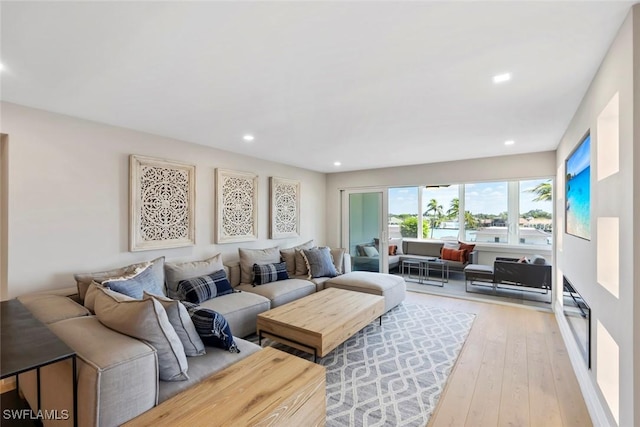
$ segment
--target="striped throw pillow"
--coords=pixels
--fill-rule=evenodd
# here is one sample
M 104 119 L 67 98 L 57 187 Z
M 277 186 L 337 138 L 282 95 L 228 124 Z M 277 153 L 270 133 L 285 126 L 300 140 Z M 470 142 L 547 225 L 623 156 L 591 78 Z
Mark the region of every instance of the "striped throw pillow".
M 210 299 L 220 296 L 232 293 L 233 290 L 224 270 L 219 270 L 209 275 L 197 277 L 180 281 L 178 285 L 178 295 L 180 300 L 184 300 L 195 304 L 199 304 Z
M 255 286 L 277 281 L 289 279 L 289 277 L 286 266 L 286 262 L 280 262 L 282 263 L 264 264 L 254 264 L 253 267 L 254 276 L 253 285 Z

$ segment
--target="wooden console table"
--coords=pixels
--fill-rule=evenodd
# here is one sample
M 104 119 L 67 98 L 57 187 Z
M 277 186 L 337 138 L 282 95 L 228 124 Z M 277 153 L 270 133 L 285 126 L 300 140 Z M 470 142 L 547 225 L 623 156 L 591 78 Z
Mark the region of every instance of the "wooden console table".
M 127 427 L 142 426 L 250 426 L 324 426 L 326 418 L 326 373 L 324 367 L 272 348 L 265 348 L 236 363 L 160 404 L 123 425 Z

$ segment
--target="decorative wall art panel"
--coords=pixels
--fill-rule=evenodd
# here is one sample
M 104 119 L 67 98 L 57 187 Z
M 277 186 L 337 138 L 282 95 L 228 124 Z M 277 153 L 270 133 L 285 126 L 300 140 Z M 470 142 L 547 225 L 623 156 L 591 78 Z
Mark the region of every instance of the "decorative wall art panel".
M 194 216 L 195 194 L 195 166 L 177 162 L 140 156 L 130 155 L 130 251 L 136 251 L 180 247 L 194 245 L 195 241 L 195 225 Z
M 258 176 L 252 173 L 234 171 L 222 169 L 216 169 L 217 194 L 216 203 L 217 216 L 216 220 L 217 224 L 216 243 L 226 243 L 241 242 L 257 240 L 258 236 L 257 210 L 258 206 L 257 192 L 258 188 Z
M 275 239 L 293 237 L 299 237 L 300 217 L 300 182 L 293 180 L 275 177 L 271 177 L 270 182 L 270 238 Z

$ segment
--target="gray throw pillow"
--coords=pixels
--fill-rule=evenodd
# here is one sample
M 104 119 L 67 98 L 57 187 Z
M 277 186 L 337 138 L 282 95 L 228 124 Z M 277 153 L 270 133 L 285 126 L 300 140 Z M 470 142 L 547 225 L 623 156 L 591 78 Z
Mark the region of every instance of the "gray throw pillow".
M 190 379 L 187 374 L 188 367 L 184 348 L 176 332 L 169 321 L 167 314 L 160 302 L 153 298 L 142 300 L 121 300 L 102 288 L 97 288 L 100 292 L 96 293 L 95 304 L 95 311 L 99 321 L 110 329 L 146 342 L 157 350 L 159 374 L 160 379 L 166 381 L 177 381 Z
M 114 279 L 103 281 L 102 285 L 108 288 L 136 299 L 142 299 L 144 292 L 156 295 L 164 295 L 164 258 L 161 261 L 155 262 L 133 277 Z
M 179 301 L 164 297 L 149 294 L 145 292 L 144 299 L 154 298 L 162 305 L 166 312 L 169 321 L 173 327 L 183 346 L 186 356 L 198 356 L 206 354 L 204 344 L 199 336 L 188 312 L 185 306 Z
M 167 291 L 167 296 L 173 299 L 179 299 L 178 286 L 182 280 L 190 279 L 196 277 L 209 275 L 224 268 L 222 261 L 222 254 L 218 254 L 210 258 L 200 261 L 194 261 L 178 263 L 166 263 L 165 268 Z
M 338 275 L 338 273 L 334 265 L 331 255 L 330 248 L 326 247 L 318 247 L 320 248 L 307 249 L 301 250 L 309 270 L 309 279 L 323 277 L 334 277 Z

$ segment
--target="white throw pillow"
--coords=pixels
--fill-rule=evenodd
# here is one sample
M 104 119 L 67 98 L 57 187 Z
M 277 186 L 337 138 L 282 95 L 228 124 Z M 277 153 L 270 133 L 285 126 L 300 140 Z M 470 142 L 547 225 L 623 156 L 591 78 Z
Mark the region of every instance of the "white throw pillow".
M 388 241 L 389 245 L 396 245 L 396 255 L 402 255 L 404 254 L 403 249 L 403 243 L 402 238 L 392 238 Z
M 375 247 L 371 246 L 367 246 L 363 247 L 365 253 L 367 257 L 377 257 L 379 256 L 379 252 L 378 251 Z

